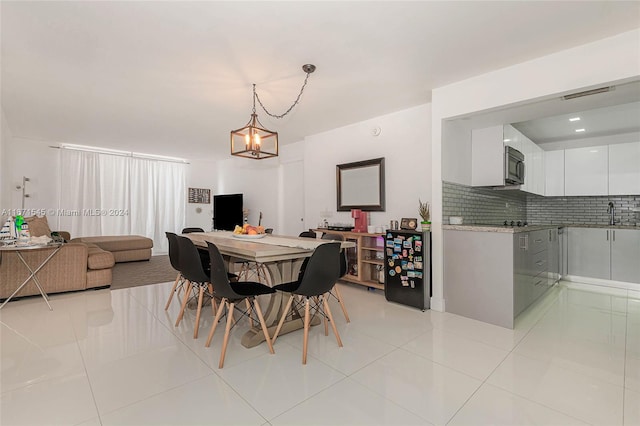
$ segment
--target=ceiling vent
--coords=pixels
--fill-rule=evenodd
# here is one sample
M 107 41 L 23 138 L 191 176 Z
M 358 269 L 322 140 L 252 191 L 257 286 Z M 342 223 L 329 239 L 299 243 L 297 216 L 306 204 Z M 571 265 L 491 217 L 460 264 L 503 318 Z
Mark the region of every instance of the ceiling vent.
M 585 91 L 571 94 L 563 96 L 562 97 L 563 100 L 569 100 L 601 93 L 610 92 L 608 91 L 614 90 L 614 86 L 605 86 L 607 87 L 603 87 Z

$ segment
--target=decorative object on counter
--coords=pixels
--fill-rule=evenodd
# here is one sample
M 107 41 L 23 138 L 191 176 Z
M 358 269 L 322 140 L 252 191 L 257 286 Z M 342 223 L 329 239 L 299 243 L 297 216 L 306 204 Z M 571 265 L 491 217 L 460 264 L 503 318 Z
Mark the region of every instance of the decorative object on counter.
M 278 133 L 266 129 L 259 120 L 256 113 L 256 99 L 266 114 L 273 118 L 280 119 L 288 115 L 300 100 L 308 80 L 310 74 L 315 71 L 316 66 L 312 64 L 304 64 L 301 69 L 306 73 L 304 82 L 297 97 L 291 106 L 282 114 L 273 114 L 266 109 L 256 92 L 256 85 L 253 83 L 253 107 L 251 117 L 248 123 L 242 128 L 231 131 L 231 154 L 237 156 L 253 159 L 262 159 L 278 156 Z
M 353 232 L 362 232 L 366 233 L 368 230 L 368 213 L 358 209 L 351 210 L 351 215 L 355 220 L 354 229 L 353 227 Z
M 462 225 L 463 223 L 463 218 L 459 216 L 450 216 L 449 219 L 449 223 L 452 225 Z
M 419 214 L 422 219 L 421 223 L 424 224 L 430 224 L 430 209 L 428 201 L 423 203 L 419 198 Z
M 415 218 L 402 218 L 401 220 L 400 229 L 407 230 L 415 230 L 417 227 L 417 219 Z

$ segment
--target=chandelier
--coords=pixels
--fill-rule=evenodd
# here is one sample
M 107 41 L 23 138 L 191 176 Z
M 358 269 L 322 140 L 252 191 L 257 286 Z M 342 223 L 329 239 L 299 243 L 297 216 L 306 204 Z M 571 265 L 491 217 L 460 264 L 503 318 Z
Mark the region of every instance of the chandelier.
M 239 129 L 231 131 L 231 154 L 237 156 L 254 159 L 264 159 L 278 156 L 278 133 L 266 129 L 259 120 L 256 111 L 256 100 L 267 115 L 279 119 L 285 117 L 298 103 L 302 95 L 310 74 L 314 72 L 316 68 L 314 64 L 306 64 L 301 67 L 306 74 L 304 82 L 297 97 L 291 106 L 282 114 L 272 114 L 264 106 L 256 92 L 256 85 L 253 83 L 253 107 L 251 117 L 248 123 L 243 127 Z

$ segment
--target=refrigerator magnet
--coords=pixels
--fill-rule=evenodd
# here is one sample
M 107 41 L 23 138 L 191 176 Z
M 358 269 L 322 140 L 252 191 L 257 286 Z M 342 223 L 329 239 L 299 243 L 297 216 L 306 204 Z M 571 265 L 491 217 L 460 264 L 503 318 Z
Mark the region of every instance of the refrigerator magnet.
M 395 272 L 399 274 L 400 272 L 401 274 L 402 268 L 400 266 L 396 266 L 395 271 Z
M 408 277 L 411 278 L 415 278 L 415 271 L 408 271 L 407 274 Z
M 393 250 L 391 248 L 387 248 L 386 253 L 388 257 L 391 257 L 393 254 Z
M 389 276 L 393 277 L 393 276 L 397 275 L 396 274 L 395 270 L 391 269 L 389 271 Z
M 411 248 L 412 245 L 410 240 L 405 240 L 403 243 L 403 247 L 406 248 Z
M 403 251 L 402 249 L 402 255 L 403 257 L 407 257 L 408 256 L 408 252 L 405 248 Z
M 401 263 L 401 266 L 403 270 L 407 270 L 408 262 L 403 260 Z
M 392 259 L 391 258 L 388 262 L 389 266 L 392 268 L 393 268 L 395 264 L 394 265 L 394 260 Z
M 394 247 L 394 252 L 401 252 L 402 250 L 401 245 L 399 244 L 395 244 Z
M 415 288 L 415 283 L 412 279 L 412 281 L 410 281 L 410 286 L 411 288 Z
M 423 269 L 423 265 L 422 262 L 415 261 L 417 262 L 414 263 L 415 269 L 421 269 L 419 270 Z
M 394 247 L 394 243 L 393 240 L 387 240 L 386 243 L 386 247 Z
M 407 269 L 412 270 L 414 269 L 414 263 L 412 262 L 408 262 L 407 265 Z

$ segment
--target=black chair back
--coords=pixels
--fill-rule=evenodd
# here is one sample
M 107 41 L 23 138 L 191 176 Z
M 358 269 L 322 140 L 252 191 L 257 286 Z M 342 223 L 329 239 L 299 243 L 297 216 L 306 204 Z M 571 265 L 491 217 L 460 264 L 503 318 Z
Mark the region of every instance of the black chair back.
M 340 262 L 340 278 L 346 274 L 347 270 L 347 253 L 345 249 L 341 249 Z M 344 241 L 344 236 L 337 234 L 326 233 L 322 235 L 322 239 L 326 240 L 339 241 Z
M 179 250 L 178 246 L 177 235 L 174 233 L 169 232 L 165 232 L 166 236 L 168 240 L 169 248 L 169 258 L 172 268 L 176 270 L 176 271 L 180 271 L 179 256 Z
M 182 234 L 187 234 L 197 232 L 203 232 L 205 231 L 201 228 L 195 227 L 187 227 L 182 230 Z
M 209 277 L 204 270 L 199 252 L 194 244 L 188 237 L 176 236 L 178 243 L 179 253 L 178 255 L 181 273 L 186 279 L 194 283 L 202 283 L 209 282 Z
M 316 238 L 316 233 L 312 231 L 304 231 L 299 234 L 299 237 L 312 238 Z
M 209 242 L 207 242 L 211 265 L 211 272 L 210 281 L 214 287 L 214 295 L 221 298 L 227 298 L 232 300 L 247 297 L 238 294 L 231 287 L 225 267 L 225 263 L 223 258 L 216 245 Z
M 317 296 L 328 292 L 332 289 L 339 277 L 340 267 L 340 243 L 325 243 L 317 247 L 310 258 L 302 276 L 299 287 L 295 290 L 295 294 L 307 296 Z

